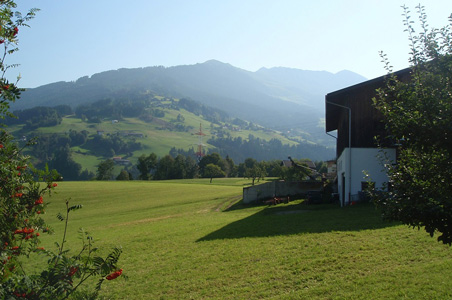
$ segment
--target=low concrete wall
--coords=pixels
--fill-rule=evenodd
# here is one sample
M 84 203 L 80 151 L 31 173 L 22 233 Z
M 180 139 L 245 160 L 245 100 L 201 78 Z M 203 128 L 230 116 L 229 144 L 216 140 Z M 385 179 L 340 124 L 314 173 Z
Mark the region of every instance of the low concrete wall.
M 258 202 L 262 200 L 273 198 L 274 196 L 279 197 L 290 196 L 292 197 L 297 196 L 301 196 L 305 194 L 309 191 L 320 191 L 322 188 L 322 182 L 318 181 L 302 181 L 297 182 L 275 181 L 248 187 L 243 188 L 243 202 L 246 204 L 251 203 Z

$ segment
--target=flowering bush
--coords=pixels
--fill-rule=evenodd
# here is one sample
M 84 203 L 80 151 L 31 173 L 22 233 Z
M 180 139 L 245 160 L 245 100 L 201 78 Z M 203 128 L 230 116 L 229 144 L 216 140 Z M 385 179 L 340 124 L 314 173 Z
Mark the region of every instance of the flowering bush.
M 57 175 L 56 171 L 42 170 L 36 170 L 30 165 L 28 157 L 24 155 L 21 148 L 14 142 L 13 138 L 0 122 L 0 299 L 65 299 L 71 296 L 84 283 L 90 278 L 98 277 L 98 282 L 92 294 L 96 295 L 105 279 L 110 280 L 116 278 L 122 274 L 122 269 L 119 269 L 117 263 L 121 253 L 121 249 L 116 248 L 104 258 L 96 256 L 97 248 L 93 247 L 93 238 L 81 229 L 82 243 L 81 250 L 77 251 L 77 255 L 70 255 L 68 250 L 64 248 L 66 240 L 66 232 L 70 212 L 82 208 L 78 205 L 70 206 L 67 200 L 65 214 L 59 214 L 58 218 L 65 223 L 62 241 L 54 252 L 39 246 L 41 233 L 52 233 L 41 217 L 45 210 L 47 204 L 46 200 L 58 185 L 53 182 Z M 4 52 L 0 59 L 0 120 L 12 115 L 9 111 L 9 104 L 19 98 L 22 89 L 18 88 L 17 83 L 10 83 L 5 77 L 5 73 L 11 66 L 5 64 L 5 58 L 17 50 L 17 37 L 20 26 L 26 26 L 25 22 L 33 18 L 37 9 L 32 9 L 24 18 L 19 12 L 13 12 L 17 5 L 11 0 L 2 0 L 0 4 L 0 47 L 4 47 Z M 48 256 L 47 264 L 41 266 L 41 270 L 32 274 L 25 268 L 33 254 Z

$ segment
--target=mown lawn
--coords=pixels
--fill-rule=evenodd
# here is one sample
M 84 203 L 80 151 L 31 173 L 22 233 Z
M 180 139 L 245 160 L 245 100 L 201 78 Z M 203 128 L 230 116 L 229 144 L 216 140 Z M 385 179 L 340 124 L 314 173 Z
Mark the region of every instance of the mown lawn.
M 64 210 L 64 199 L 71 197 L 71 204 L 83 204 L 84 208 L 71 214 L 69 246 L 75 250 L 79 242 L 76 233 L 79 227 L 83 227 L 95 237 L 97 246 L 106 247 L 123 246 L 121 266 L 130 279 L 106 282 L 101 295 L 107 299 L 447 299 L 452 297 L 452 252 L 450 247 L 438 243 L 424 232 L 393 223 L 383 222 L 372 205 L 357 205 L 342 209 L 335 206 L 304 206 L 300 200 L 276 206 L 244 206 L 237 202 L 241 197 L 242 187 L 249 181 L 237 179 L 214 180 L 210 185 L 208 179 L 158 182 L 61 182 L 57 188 L 59 193 L 50 198 L 51 203 L 45 216 L 59 234 L 63 226 L 55 219 L 56 212 Z M 51 247 L 58 236 L 44 237 L 44 247 Z

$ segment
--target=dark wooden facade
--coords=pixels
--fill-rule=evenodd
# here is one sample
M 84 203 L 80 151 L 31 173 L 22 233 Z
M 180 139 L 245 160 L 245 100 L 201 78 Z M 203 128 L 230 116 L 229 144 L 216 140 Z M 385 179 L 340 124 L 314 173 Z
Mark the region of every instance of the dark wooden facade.
M 383 87 L 385 83 L 386 75 L 378 78 L 371 80 L 343 89 L 327 94 L 325 98 L 326 112 L 326 132 L 337 130 L 337 157 L 339 157 L 344 149 L 349 147 L 349 115 L 348 117 L 349 110 L 333 104 L 337 104 L 351 109 L 351 148 L 374 148 L 377 146 L 375 137 L 379 135 L 384 146 L 390 147 L 391 143 L 382 120 L 382 115 L 373 107 L 372 100 L 376 95 L 376 89 Z M 398 78 L 402 80 L 409 78 L 410 69 L 405 69 L 394 73 Z

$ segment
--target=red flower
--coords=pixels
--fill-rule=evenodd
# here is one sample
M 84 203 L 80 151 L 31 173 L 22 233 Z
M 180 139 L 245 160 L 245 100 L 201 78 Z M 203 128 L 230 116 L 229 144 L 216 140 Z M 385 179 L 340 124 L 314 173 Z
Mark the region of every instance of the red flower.
M 115 279 L 121 275 L 123 270 L 124 269 L 119 269 L 121 270 L 115 271 L 115 272 L 111 274 L 106 277 L 107 280 L 111 280 Z
M 2 40 L 0 40 L 0 44 L 3 44 L 5 42 L 2 38 Z
M 3 90 L 8 90 L 10 86 L 11 85 L 5 85 L 3 86 L 2 87 Z
M 19 249 L 19 246 L 15 246 L 10 249 L 15 250 Z
M 15 27 L 14 30 L 14 36 L 17 35 L 19 30 L 18 27 Z
M 3 144 L 0 144 L 0 149 L 3 148 L 4 148 Z

